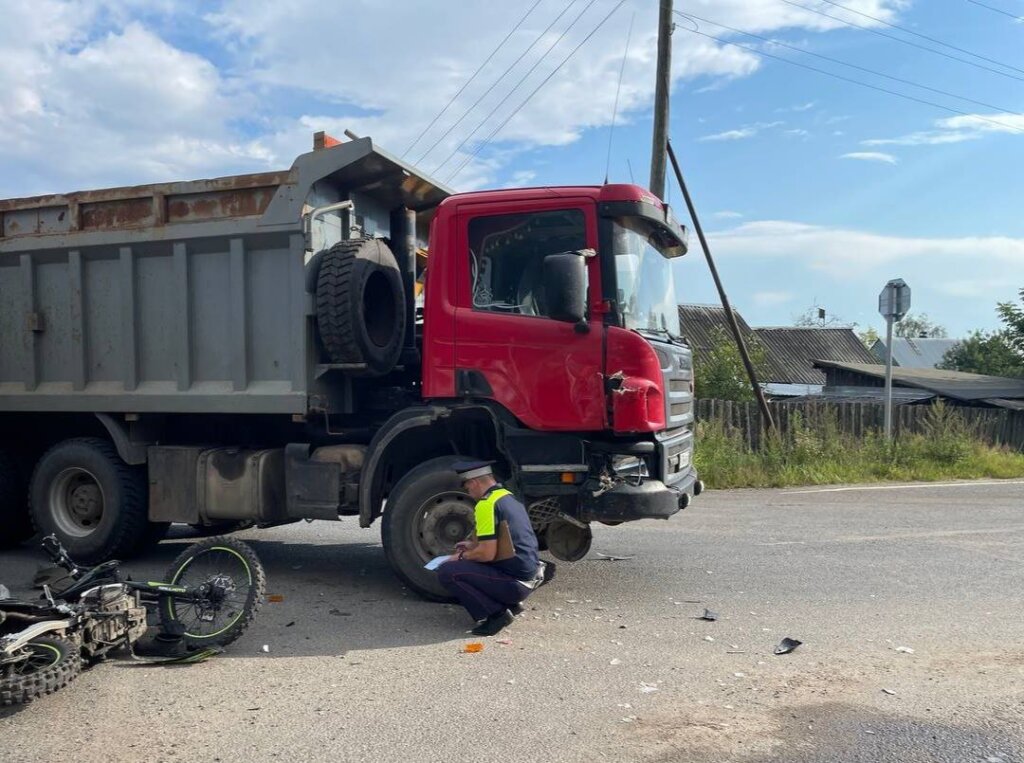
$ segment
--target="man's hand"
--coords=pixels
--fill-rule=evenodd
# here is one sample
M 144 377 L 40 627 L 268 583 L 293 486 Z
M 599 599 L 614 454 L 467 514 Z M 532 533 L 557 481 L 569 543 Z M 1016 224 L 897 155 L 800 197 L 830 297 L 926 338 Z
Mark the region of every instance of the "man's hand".
M 463 552 L 470 550 L 474 544 L 470 541 L 461 541 L 455 544 L 455 551 L 456 555 Z

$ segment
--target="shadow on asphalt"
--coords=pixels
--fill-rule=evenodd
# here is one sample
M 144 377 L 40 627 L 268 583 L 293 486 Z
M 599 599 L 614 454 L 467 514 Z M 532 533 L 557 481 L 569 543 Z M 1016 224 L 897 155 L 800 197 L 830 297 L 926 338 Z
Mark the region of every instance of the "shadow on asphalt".
M 362 651 L 410 647 L 463 639 L 472 622 L 460 606 L 425 601 L 402 584 L 388 566 L 381 546 L 376 543 L 309 543 L 242 536 L 243 540 L 255 549 L 267 573 L 267 599 L 251 627 L 216 660 L 258 656 L 266 658 L 336 656 L 351 659 Z M 175 526 L 164 541 L 141 557 L 124 562 L 122 569 L 135 579 L 159 579 L 177 556 L 198 537 L 186 526 Z M 29 588 L 33 573 L 46 560 L 31 543 L 17 549 L 0 553 L 0 582 L 4 582 L 15 596 L 33 598 L 39 594 Z M 133 667 L 139 664 L 114 658 L 110 663 Z

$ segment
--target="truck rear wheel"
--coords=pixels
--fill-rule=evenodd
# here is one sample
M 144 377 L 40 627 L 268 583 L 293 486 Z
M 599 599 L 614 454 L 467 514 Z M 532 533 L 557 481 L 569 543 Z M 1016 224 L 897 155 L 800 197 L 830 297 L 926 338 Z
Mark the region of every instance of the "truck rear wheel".
M 45 534 L 55 534 L 74 559 L 85 564 L 93 564 L 110 558 L 130 555 L 144 543 L 147 530 L 147 486 L 144 468 L 129 466 L 122 461 L 112 443 L 98 438 L 79 438 L 62 442 L 50 449 L 40 460 L 32 477 L 30 491 L 32 520 L 37 530 Z
M 436 572 L 424 569 L 424 564 L 434 557 L 452 553 L 456 543 L 468 537 L 474 531 L 473 500 L 463 491 L 461 483 L 451 467 L 460 457 L 444 456 L 427 461 L 407 473 L 394 487 L 389 494 L 382 521 L 382 541 L 387 559 L 398 577 L 413 590 L 425 598 L 437 601 L 451 601 L 451 597 L 438 580 Z
M 31 537 L 35 533 L 29 516 L 26 482 L 21 464 L 7 452 L 0 450 L 0 525 L 3 529 L 0 539 L 0 547 L 9 547 L 17 545 Z
M 398 361 L 405 332 L 406 306 L 401 274 L 396 259 L 384 242 L 378 239 L 357 239 L 339 242 L 320 256 L 316 281 L 316 317 L 320 339 L 332 363 L 354 366 L 348 370 L 354 374 L 377 376 L 390 372 Z

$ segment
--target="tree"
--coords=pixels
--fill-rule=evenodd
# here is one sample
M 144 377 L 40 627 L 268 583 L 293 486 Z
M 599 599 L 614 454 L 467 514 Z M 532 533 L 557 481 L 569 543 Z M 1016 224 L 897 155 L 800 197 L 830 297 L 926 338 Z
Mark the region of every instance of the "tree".
M 918 315 L 908 314 L 901 320 L 894 324 L 894 336 L 913 339 L 918 338 L 947 338 L 947 332 L 944 327 L 931 321 L 925 313 Z
M 937 368 L 987 375 L 1007 377 L 1024 377 L 1024 365 L 1021 354 L 1014 349 L 1007 331 L 988 333 L 975 331 L 967 338 L 959 342 L 946 352 Z
M 857 333 L 859 338 L 866 348 L 870 350 L 876 341 L 880 339 L 878 332 L 873 327 L 869 326 L 863 331 Z
M 1024 308 L 1012 302 L 998 303 L 996 310 L 1004 327 L 1000 331 L 988 333 L 975 331 L 967 338 L 958 343 L 946 353 L 939 367 L 944 369 L 1007 377 L 1024 377 Z M 1024 304 L 1024 288 L 1019 293 L 1020 300 Z
M 1016 305 L 1012 302 L 1006 302 L 997 304 L 997 312 L 1004 326 L 1003 332 L 1006 343 L 1017 352 L 1019 356 L 1024 356 L 1024 307 Z M 1024 305 L 1024 289 L 1020 289 L 1018 295 Z
M 695 364 L 695 379 L 696 393 L 700 398 L 739 401 L 753 401 L 755 397 L 745 370 L 739 350 L 732 337 L 724 329 L 718 328 L 711 334 L 712 346 L 710 352 L 699 362 Z M 761 382 L 767 370 L 765 350 L 756 339 L 749 337 L 747 341 L 748 352 Z

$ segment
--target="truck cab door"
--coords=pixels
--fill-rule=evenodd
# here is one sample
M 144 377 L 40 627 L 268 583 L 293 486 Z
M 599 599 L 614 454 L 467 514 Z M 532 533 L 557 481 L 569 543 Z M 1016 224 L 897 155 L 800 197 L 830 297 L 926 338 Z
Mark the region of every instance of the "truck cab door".
M 587 258 L 588 316 L 583 325 L 556 320 L 548 316 L 542 265 L 546 255 L 597 248 L 597 223 L 592 199 L 555 197 L 529 201 L 471 204 L 459 212 L 456 252 L 457 298 L 455 329 L 455 379 L 457 395 L 494 399 L 533 430 L 594 431 L 606 428 L 606 409 L 602 371 L 603 351 L 603 317 L 600 290 L 600 258 Z

